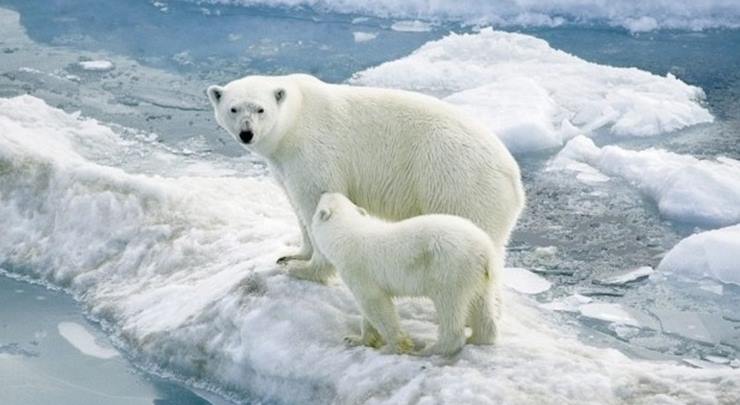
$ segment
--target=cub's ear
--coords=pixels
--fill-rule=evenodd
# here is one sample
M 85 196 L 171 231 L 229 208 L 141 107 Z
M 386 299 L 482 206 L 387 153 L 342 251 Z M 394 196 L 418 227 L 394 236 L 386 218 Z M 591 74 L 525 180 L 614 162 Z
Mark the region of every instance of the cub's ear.
M 326 208 L 321 208 L 318 213 L 319 219 L 323 222 L 327 221 L 331 216 L 332 215 L 332 211 L 330 209 Z
M 207 94 L 211 102 L 214 106 L 218 105 L 222 98 L 224 90 L 222 87 L 215 85 L 211 85 L 213 86 L 209 86 L 207 90 Z
M 367 211 L 365 209 L 361 207 L 357 207 L 358 212 L 363 216 L 367 216 L 369 215 Z
M 280 88 L 274 91 L 274 95 L 275 99 L 278 104 L 282 103 L 286 96 L 286 91 L 287 90 Z

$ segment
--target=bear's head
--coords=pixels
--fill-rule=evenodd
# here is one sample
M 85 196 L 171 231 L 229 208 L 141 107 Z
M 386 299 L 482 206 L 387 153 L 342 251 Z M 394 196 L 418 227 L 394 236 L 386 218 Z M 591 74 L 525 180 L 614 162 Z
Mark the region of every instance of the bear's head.
M 216 85 L 210 86 L 207 90 L 207 94 L 214 109 L 215 118 L 219 125 L 232 135 L 240 144 L 264 156 L 268 157 L 280 142 L 286 130 L 292 123 L 294 112 L 290 111 L 292 106 L 300 96 L 298 89 L 284 78 L 263 76 L 249 76 L 233 81 L 222 87 Z
M 329 223 L 336 219 L 340 218 L 349 219 L 368 215 L 367 211 L 363 208 L 357 206 L 353 203 L 345 196 L 339 193 L 324 193 L 321 197 L 315 211 L 312 223 L 314 227 Z

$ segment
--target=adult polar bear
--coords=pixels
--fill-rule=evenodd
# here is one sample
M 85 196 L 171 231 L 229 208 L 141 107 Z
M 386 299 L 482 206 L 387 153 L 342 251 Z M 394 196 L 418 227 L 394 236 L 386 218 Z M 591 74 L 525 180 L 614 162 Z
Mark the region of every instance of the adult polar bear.
M 433 97 L 398 90 L 327 84 L 312 76 L 301 74 L 283 76 L 250 76 L 230 82 L 224 87 L 210 86 L 207 91 L 217 122 L 247 148 L 264 157 L 277 180 L 286 192 L 300 222 L 303 240 L 300 251 L 277 260 L 287 265 L 289 274 L 297 278 L 325 282 L 333 273 L 333 268 L 318 250 L 314 249 L 310 229 L 313 213 L 322 193 L 338 191 L 376 216 L 390 220 L 400 220 L 423 214 L 439 213 L 457 215 L 469 219 L 489 234 L 503 256 L 505 246 L 525 202 L 518 165 L 502 143 L 473 119 L 452 106 Z

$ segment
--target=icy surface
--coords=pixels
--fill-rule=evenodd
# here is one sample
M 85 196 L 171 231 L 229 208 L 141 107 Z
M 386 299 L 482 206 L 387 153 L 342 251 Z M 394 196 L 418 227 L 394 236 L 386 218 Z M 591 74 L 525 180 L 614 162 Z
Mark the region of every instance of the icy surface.
M 279 189 L 271 181 L 253 177 L 239 177 L 191 167 L 188 175 L 143 174 L 138 171 L 165 160 L 180 168 L 185 156 L 172 154 L 154 143 L 146 145 L 157 154 L 137 154 L 137 141 L 124 141 L 102 124 L 61 112 L 30 96 L 2 100 L 0 111 L 0 210 L 5 232 L 0 241 L 0 263 L 14 272 L 34 276 L 69 289 L 138 361 L 229 390 L 292 403 L 365 403 L 434 402 L 439 403 L 622 402 L 635 403 L 740 401 L 740 370 L 693 369 L 673 363 L 632 360 L 615 350 L 589 346 L 575 339 L 574 331 L 546 317 L 528 298 L 508 293 L 500 343 L 494 347 L 467 346 L 456 360 L 382 355 L 370 349 L 343 347 L 342 337 L 358 330 L 360 318 L 348 290 L 338 283 L 325 286 L 289 279 L 273 261 L 299 238 L 295 220 Z M 404 327 L 416 338 L 429 343 L 435 336 L 434 312 L 430 305 L 410 302 L 399 306 Z M 222 158 L 221 165 L 239 168 L 242 160 Z M 120 161 L 126 155 L 125 169 L 109 166 Z
M 623 178 L 641 190 L 655 201 L 661 213 L 668 218 L 682 222 L 713 227 L 740 223 L 740 161 L 728 158 L 719 158 L 715 160 L 701 160 L 689 155 L 682 155 L 658 149 L 635 151 L 616 146 L 597 147 L 590 139 L 580 136 L 570 141 L 556 157 L 551 164 L 551 168 L 564 168 L 569 171 L 576 162 L 575 170 L 579 172 L 578 163 L 585 163 L 607 175 Z
M 551 283 L 544 278 L 526 269 L 520 268 L 506 268 L 503 277 L 503 282 L 505 286 L 520 293 L 533 295 L 546 291 L 551 288 Z
M 73 322 L 63 322 L 58 324 L 58 331 L 61 336 L 82 353 L 96 358 L 107 359 L 118 356 L 118 352 L 114 348 L 103 346 L 96 342 L 95 337 L 80 324 Z
M 488 28 L 474 34 L 452 34 L 437 41 L 428 42 L 409 56 L 357 73 L 350 82 L 357 84 L 408 89 L 442 97 L 479 119 L 515 153 L 558 147 L 575 135 L 605 132 L 624 137 L 642 137 L 676 130 L 699 123 L 712 121 L 713 117 L 700 103 L 704 96 L 701 89 L 688 85 L 669 74 L 663 78 L 634 68 L 618 68 L 590 63 L 567 53 L 551 48 L 545 41 L 526 35 L 495 31 Z
M 363 32 L 359 31 L 357 32 L 353 32 L 353 37 L 355 42 L 359 43 L 366 42 L 373 40 L 377 37 L 378 34 L 373 32 Z
M 715 230 L 707 231 L 692 235 L 681 241 L 667 253 L 661 261 L 658 270 L 696 278 L 708 277 L 726 283 L 740 284 L 740 224 Z M 723 289 L 719 289 L 720 294 Z
M 740 5 L 733 0 L 714 0 L 692 1 L 688 0 L 662 1 L 624 0 L 613 2 L 597 0 L 514 1 L 500 0 L 483 1 L 477 0 L 454 0 L 440 1 L 414 0 L 374 0 L 370 1 L 352 0 L 191 0 L 199 3 L 280 6 L 308 6 L 320 11 L 330 11 L 344 13 L 357 13 L 385 17 L 409 17 L 433 19 L 449 19 L 475 23 L 493 23 L 499 25 L 555 26 L 567 23 L 591 23 L 604 21 L 612 25 L 621 26 L 633 32 L 648 31 L 660 28 L 674 28 L 696 30 L 717 27 L 740 27 Z

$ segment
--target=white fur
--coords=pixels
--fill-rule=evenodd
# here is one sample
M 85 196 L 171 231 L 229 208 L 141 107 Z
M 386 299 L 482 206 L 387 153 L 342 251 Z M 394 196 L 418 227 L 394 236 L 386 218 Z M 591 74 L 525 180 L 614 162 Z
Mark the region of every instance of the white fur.
M 488 233 L 497 246 L 505 246 L 524 204 L 524 197 L 518 165 L 500 141 L 456 108 L 435 98 L 405 91 L 327 84 L 311 76 L 298 74 L 286 76 L 249 76 L 222 87 L 212 85 L 208 90 L 217 121 L 239 141 L 239 132 L 248 128 L 254 131 L 254 139 L 245 147 L 264 157 L 278 181 L 285 190 L 299 219 L 303 236 L 302 249 L 295 254 L 278 260 L 287 264 L 289 273 L 296 277 L 323 282 L 332 274 L 332 266 L 312 246 L 311 219 L 321 194 L 325 192 L 340 192 L 375 215 L 390 220 L 400 220 L 423 214 L 438 213 L 457 215 L 469 219 Z M 278 102 L 274 96 L 277 89 L 284 89 L 284 97 Z M 229 112 L 232 107 L 238 109 L 236 114 Z M 263 113 L 256 114 L 257 108 L 263 108 Z
M 322 195 L 312 222 L 312 228 L 317 248 L 327 257 L 356 298 L 364 317 L 361 337 L 348 337 L 350 343 L 374 346 L 387 341 L 386 351 L 398 353 L 409 351 L 412 346 L 408 338 L 402 333 L 392 298 L 406 296 L 429 297 L 434 303 L 439 319 L 438 341 L 424 352 L 432 354 L 450 355 L 460 350 L 464 344 L 466 319 L 473 330 L 469 342 L 480 344 L 492 344 L 496 335 L 496 318 L 499 313 L 498 281 L 503 264 L 503 249 L 497 249 L 486 233 L 465 218 L 448 215 L 423 215 L 393 223 L 372 217 L 341 194 L 330 193 Z

